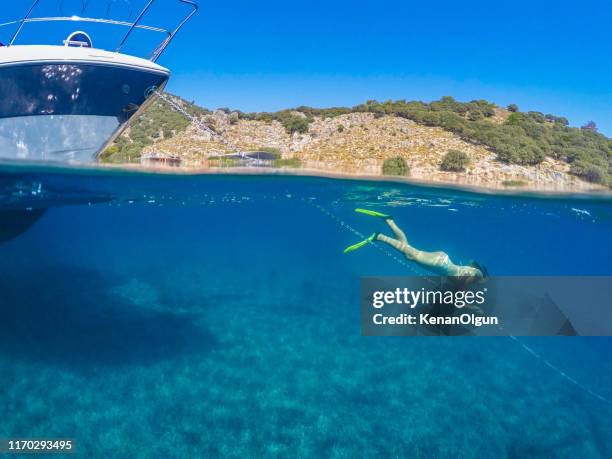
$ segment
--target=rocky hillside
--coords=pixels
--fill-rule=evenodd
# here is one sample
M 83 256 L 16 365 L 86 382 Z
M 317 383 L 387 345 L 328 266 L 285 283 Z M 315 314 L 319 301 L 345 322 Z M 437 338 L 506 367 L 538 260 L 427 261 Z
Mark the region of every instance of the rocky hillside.
M 534 113 L 522 114 L 517 108 L 503 109 L 483 101 L 461 104 L 448 97 L 431 104 L 398 102 L 381 104 L 373 101 L 358 107 L 320 110 L 305 107 L 274 113 L 258 113 L 246 114 L 223 109 L 211 112 L 176 98 L 178 102 L 196 118 L 214 130 L 218 136 L 203 131 L 167 107 L 163 101 L 157 101 L 142 114 L 113 146 L 103 154 L 103 160 L 110 162 L 138 162 L 142 153 L 161 153 L 180 156 L 184 168 L 202 168 L 218 166 L 217 156 L 232 151 L 232 146 L 247 151 L 264 150 L 277 153 L 283 159 L 280 163 L 329 172 L 353 174 L 369 174 L 396 173 L 420 180 L 458 183 L 500 188 L 522 186 L 545 190 L 584 190 L 600 188 L 608 184 L 612 141 L 592 130 L 571 128 L 563 118 Z M 391 163 L 401 165 L 399 169 L 385 167 Z M 455 152 L 453 158 L 447 157 L 449 151 Z M 448 163 L 452 158 L 460 163 Z

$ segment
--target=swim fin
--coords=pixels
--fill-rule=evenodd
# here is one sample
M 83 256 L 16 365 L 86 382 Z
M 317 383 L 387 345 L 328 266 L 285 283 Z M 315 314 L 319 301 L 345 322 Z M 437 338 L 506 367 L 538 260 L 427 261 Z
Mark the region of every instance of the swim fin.
M 375 240 L 376 237 L 378 233 L 375 233 L 371 235 L 371 236 L 364 240 L 356 244 L 350 246 L 346 248 L 343 252 L 345 254 L 353 251 L 358 249 Z
M 356 208 L 355 211 L 366 215 L 385 219 L 390 219 L 391 217 L 390 215 L 367 209 Z

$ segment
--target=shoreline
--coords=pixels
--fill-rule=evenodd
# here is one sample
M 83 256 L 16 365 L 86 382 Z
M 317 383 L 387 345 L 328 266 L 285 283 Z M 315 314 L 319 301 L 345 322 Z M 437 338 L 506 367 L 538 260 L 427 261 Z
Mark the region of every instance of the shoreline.
M 216 175 L 273 176 L 319 177 L 320 178 L 402 184 L 427 188 L 446 189 L 489 195 L 512 196 L 546 197 L 612 200 L 612 190 L 594 185 L 592 190 L 559 190 L 540 188 L 530 184 L 518 187 L 507 187 L 500 184 L 496 185 L 483 185 L 416 178 L 401 176 L 390 176 L 375 174 L 354 173 L 308 168 L 233 167 L 227 168 L 191 168 L 169 167 L 144 167 L 140 165 L 122 164 L 68 164 L 48 163 L 0 162 L 0 170 L 19 170 L 26 167 L 31 170 L 73 172 L 81 171 L 94 172 L 120 172 L 132 174 L 153 175 L 157 174 L 173 176 L 212 176 Z

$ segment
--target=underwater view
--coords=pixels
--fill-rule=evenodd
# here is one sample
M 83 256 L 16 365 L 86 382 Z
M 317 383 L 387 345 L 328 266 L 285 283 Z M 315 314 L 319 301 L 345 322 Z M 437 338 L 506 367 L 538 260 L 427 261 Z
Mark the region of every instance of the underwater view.
M 427 274 L 377 243 L 346 255 L 342 250 L 376 231 L 387 231 L 379 221 L 354 213 L 356 207 L 390 213 L 415 245 L 426 250 L 444 250 L 457 262 L 479 261 L 493 275 L 612 275 L 612 199 L 601 197 L 546 197 L 489 194 L 395 183 L 276 175 L 165 175 L 85 169 L 3 166 L 0 170 L 0 438 L 74 438 L 79 457 L 403 457 L 559 457 L 612 458 L 612 338 L 365 337 L 360 335 L 360 277 Z

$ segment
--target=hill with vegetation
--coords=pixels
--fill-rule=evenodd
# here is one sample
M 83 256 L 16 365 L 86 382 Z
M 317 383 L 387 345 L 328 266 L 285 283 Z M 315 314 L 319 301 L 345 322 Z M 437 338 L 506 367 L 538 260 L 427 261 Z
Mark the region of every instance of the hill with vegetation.
M 585 182 L 607 186 L 611 185 L 612 159 L 612 140 L 597 131 L 595 123 L 589 123 L 581 128 L 569 127 L 567 118 L 538 112 L 521 112 L 515 104 L 503 109 L 487 101 L 458 102 L 450 96 L 430 103 L 403 100 L 380 102 L 372 100 L 354 107 L 339 107 L 322 109 L 303 107 L 270 113 L 244 113 L 223 108 L 212 112 L 181 99 L 175 98 L 187 111 L 242 149 L 277 151 L 283 158 L 298 160 L 309 167 L 353 173 L 379 173 L 390 170 L 402 171 L 402 175 L 413 175 L 420 170 L 419 178 L 427 179 L 426 170 L 436 179 L 497 171 L 496 176 L 519 183 L 523 174 L 528 182 L 537 181 L 537 176 L 548 173 L 549 179 L 571 181 L 567 176 L 571 175 Z M 204 165 L 207 158 L 227 152 L 229 148 L 217 138 L 197 131 L 186 118 L 172 110 L 162 100 L 156 100 L 133 122 L 131 126 L 102 156 L 103 162 L 138 162 L 140 155 L 147 150 L 168 151 L 185 158 L 185 165 Z M 384 162 L 394 160 L 394 168 L 384 167 Z
M 177 134 L 183 132 L 190 125 L 190 121 L 183 115 L 172 110 L 165 102 L 157 98 L 141 113 L 131 120 L 130 125 L 123 134 L 116 139 L 114 143 L 101 154 L 100 158 L 102 162 L 119 164 L 126 163 L 139 162 L 142 153 L 145 148 L 158 142 L 172 138 Z M 203 116 L 209 114 L 209 111 L 176 97 L 191 116 Z

